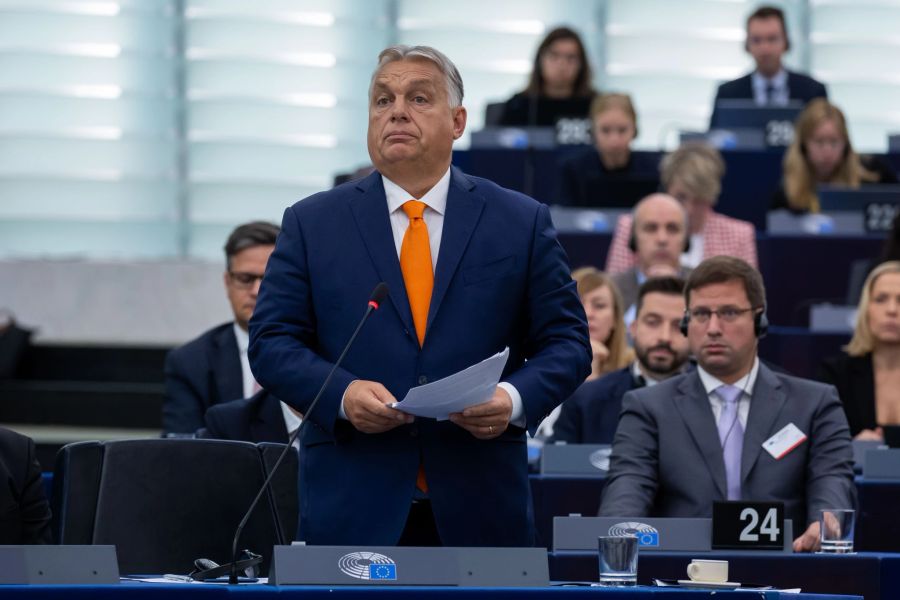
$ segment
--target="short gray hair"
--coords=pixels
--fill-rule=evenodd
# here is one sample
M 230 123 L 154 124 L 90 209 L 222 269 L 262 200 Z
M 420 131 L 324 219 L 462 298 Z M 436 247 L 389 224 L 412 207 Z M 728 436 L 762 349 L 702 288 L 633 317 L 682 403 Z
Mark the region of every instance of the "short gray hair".
M 392 62 L 409 59 L 422 59 L 427 60 L 435 64 L 445 77 L 450 108 L 456 108 L 462 105 L 464 92 L 462 79 L 456 67 L 448 57 L 437 49 L 427 46 L 394 45 L 385 49 L 379 54 L 378 63 L 371 77 L 369 92 L 371 96 L 375 78 L 384 66 Z

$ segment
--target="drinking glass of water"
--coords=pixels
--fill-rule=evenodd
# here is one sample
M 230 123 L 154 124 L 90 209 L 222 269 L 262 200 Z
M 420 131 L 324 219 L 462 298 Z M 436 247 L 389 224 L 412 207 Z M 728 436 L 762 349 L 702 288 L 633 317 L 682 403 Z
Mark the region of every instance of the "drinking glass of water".
M 599 558 L 599 582 L 601 586 L 636 586 L 636 581 L 638 561 L 638 537 L 632 536 L 598 536 Z
M 824 553 L 847 554 L 854 552 L 854 537 L 855 511 L 851 509 L 823 509 L 819 520 L 820 528 L 820 552 Z

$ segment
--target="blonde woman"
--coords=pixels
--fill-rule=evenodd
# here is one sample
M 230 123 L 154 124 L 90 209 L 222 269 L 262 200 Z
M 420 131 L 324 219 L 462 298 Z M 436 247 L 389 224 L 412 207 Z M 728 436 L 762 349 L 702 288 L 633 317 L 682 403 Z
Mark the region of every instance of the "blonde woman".
M 613 282 L 607 275 L 593 267 L 583 267 L 573 272 L 573 278 L 576 282 L 578 293 L 584 307 L 589 327 L 589 334 L 593 352 L 592 371 L 587 380 L 595 379 L 608 372 L 622 368 L 633 360 L 633 354 L 628 345 L 625 325 L 623 320 L 624 308 L 620 293 Z
M 637 115 L 630 96 L 619 93 L 608 93 L 596 96 L 591 104 L 590 113 L 594 146 L 566 157 L 560 162 L 559 187 L 554 203 L 562 205 L 590 207 L 621 206 L 624 201 L 636 202 L 640 197 L 630 198 L 603 196 L 597 186 L 598 182 L 611 182 L 645 180 L 655 188 L 659 183 L 655 181 L 658 170 L 658 157 L 656 153 L 632 152 L 631 145 L 638 133 Z M 622 189 L 619 193 L 629 193 Z M 641 193 L 639 186 L 635 191 Z
M 576 281 L 578 294 L 583 304 L 587 318 L 591 345 L 593 353 L 592 370 L 586 381 L 594 380 L 609 372 L 623 368 L 632 362 L 634 355 L 627 342 L 626 329 L 623 319 L 624 309 L 620 294 L 609 277 L 594 267 L 582 267 L 572 273 L 572 277 Z M 545 439 L 553 435 L 553 426 L 559 415 L 562 404 L 549 414 L 539 426 L 535 437 Z
M 818 379 L 836 386 L 845 411 L 852 435 L 859 440 L 883 440 L 882 425 L 900 425 L 900 261 L 889 261 L 877 266 L 866 279 L 860 301 L 854 334 L 843 355 L 825 360 Z
M 859 188 L 862 184 L 885 183 L 897 183 L 897 178 L 890 166 L 871 157 L 862 157 L 856 154 L 850 142 L 846 120 L 841 110 L 823 98 L 811 101 L 796 120 L 794 138 L 783 159 L 783 179 L 780 187 L 773 197 L 771 209 L 786 209 L 798 213 L 816 213 L 821 211 L 816 187 L 824 184 Z

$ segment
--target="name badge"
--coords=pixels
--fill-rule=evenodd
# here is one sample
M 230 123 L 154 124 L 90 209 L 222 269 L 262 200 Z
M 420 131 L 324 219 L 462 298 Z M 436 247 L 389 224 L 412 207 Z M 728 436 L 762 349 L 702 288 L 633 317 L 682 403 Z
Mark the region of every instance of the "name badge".
M 808 437 L 803 432 L 792 423 L 790 423 L 764 442 L 762 446 L 774 459 L 779 460 L 805 441 Z

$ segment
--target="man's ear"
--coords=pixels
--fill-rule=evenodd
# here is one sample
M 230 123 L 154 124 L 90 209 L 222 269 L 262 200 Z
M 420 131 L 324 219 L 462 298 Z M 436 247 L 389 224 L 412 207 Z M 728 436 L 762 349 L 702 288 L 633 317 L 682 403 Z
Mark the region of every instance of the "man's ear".
M 465 107 L 461 106 L 451 109 L 453 112 L 453 120 L 454 124 L 453 131 L 454 140 L 459 139 L 464 133 L 467 121 L 467 112 Z

